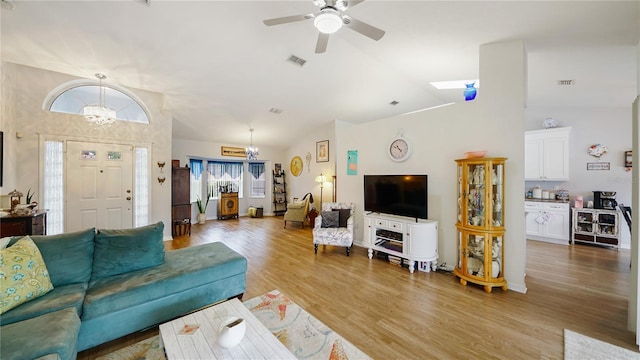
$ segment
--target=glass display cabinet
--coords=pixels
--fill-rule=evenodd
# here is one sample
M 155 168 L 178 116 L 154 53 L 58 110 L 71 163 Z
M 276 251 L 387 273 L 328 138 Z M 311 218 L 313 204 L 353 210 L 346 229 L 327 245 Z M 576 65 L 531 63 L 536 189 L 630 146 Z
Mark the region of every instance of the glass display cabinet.
M 453 274 L 459 278 L 461 284 L 465 285 L 470 282 L 484 286 L 485 292 L 491 292 L 493 287 L 500 287 L 507 291 L 507 283 L 504 277 L 504 168 L 506 158 L 473 158 L 456 160 L 457 166 L 457 243 L 458 260 Z

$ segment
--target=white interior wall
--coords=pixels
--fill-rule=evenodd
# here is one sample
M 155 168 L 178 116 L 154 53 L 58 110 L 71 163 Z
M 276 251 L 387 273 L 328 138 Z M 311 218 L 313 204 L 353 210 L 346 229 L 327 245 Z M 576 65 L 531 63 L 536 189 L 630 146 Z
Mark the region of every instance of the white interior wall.
M 172 159 L 180 160 L 180 166 L 184 166 L 188 164 L 190 158 L 197 158 L 226 161 L 235 161 L 244 160 L 244 158 L 221 156 L 221 146 L 245 147 L 249 144 L 235 144 L 178 139 L 174 139 L 172 145 Z M 255 144 L 259 149 L 258 161 L 265 161 L 266 175 L 266 193 L 264 198 L 252 198 L 248 196 L 248 192 L 244 191 L 244 197 L 239 200 L 239 215 L 247 215 L 249 206 L 263 207 L 264 215 L 272 215 L 273 205 L 272 207 L 273 195 L 271 191 L 271 185 L 273 182 L 272 174 L 273 164 L 279 162 L 284 162 L 285 156 L 284 150 L 265 147 Z M 217 201 L 211 201 L 206 211 L 207 219 L 217 219 Z M 192 222 L 196 220 L 197 209 L 194 205 L 192 208 Z M 248 186 L 248 179 L 245 179 L 245 185 Z M 206 189 L 202 189 L 204 195 Z
M 480 49 L 480 78 L 482 86 L 475 101 L 458 103 L 450 106 L 403 116 L 398 116 L 359 125 L 340 123 L 336 124 L 337 156 L 336 162 L 339 180 L 338 197 L 342 201 L 355 202 L 357 211 L 356 224 L 356 239 L 361 242 L 363 234 L 363 174 L 394 174 L 423 173 L 428 174 L 428 218 L 439 221 L 439 264 L 455 265 L 457 260 L 456 211 L 456 166 L 454 160 L 463 157 L 466 151 L 485 149 L 489 151 L 487 156 L 503 156 L 508 158 L 505 170 L 506 183 L 505 188 L 505 273 L 510 289 L 521 292 L 527 292 L 524 280 L 525 258 L 524 215 L 523 211 L 524 175 L 523 165 L 524 155 L 523 137 L 526 60 L 524 44 L 521 40 L 483 45 Z M 392 162 L 386 154 L 386 149 L 401 128 L 413 145 L 413 155 L 403 163 Z M 358 150 L 358 175 L 346 176 L 347 150 Z M 512 212 L 508 209 L 519 209 Z
M 537 130 L 543 128 L 542 121 L 549 116 L 556 119 L 562 127 L 567 126 L 572 127 L 570 138 L 570 181 L 564 182 L 545 182 L 529 181 L 525 182 L 525 191 L 539 185 L 543 189 L 553 190 L 554 185 L 569 190 L 572 203 L 576 195 L 583 195 L 585 203 L 589 200 L 593 200 L 593 191 L 617 191 L 617 203 L 631 204 L 631 191 L 632 179 L 631 172 L 626 170 L 624 166 L 624 151 L 631 150 L 632 140 L 631 108 L 575 108 L 571 107 L 561 108 L 547 108 L 538 107 L 525 109 L 525 130 Z M 602 144 L 607 146 L 608 152 L 598 159 L 588 154 L 588 148 L 593 144 Z M 627 225 L 624 221 L 620 224 L 621 238 L 621 246 L 628 249 L 630 245 L 630 233 Z M 587 170 L 587 163 L 594 162 L 610 162 L 610 170 Z
M 287 195 L 288 201 L 292 201 L 293 197 L 301 198 L 307 193 L 311 192 L 314 198 L 314 203 L 310 206 L 320 210 L 320 184 L 315 182 L 315 178 L 321 174 L 321 173 L 329 179 L 335 174 L 336 154 L 336 144 L 335 127 L 334 122 L 314 128 L 306 134 L 300 137 L 297 142 L 287 149 L 287 153 L 286 160 L 281 164 L 286 173 L 288 195 Z M 329 140 L 329 162 L 316 162 L 316 142 Z M 298 177 L 292 176 L 290 169 L 290 161 L 295 156 L 300 156 L 303 160 L 304 164 L 302 172 Z M 325 184 L 322 192 L 323 202 L 329 202 L 332 200 L 333 186 L 331 182 Z M 307 153 L 311 154 L 311 160 L 307 166 L 306 155 Z M 338 176 L 337 183 L 340 189 L 342 179 Z M 337 201 L 344 201 L 339 196 Z
M 33 68 L 11 63 L 3 63 L 3 86 L 5 90 L 3 102 L 10 105 L 3 113 L 6 117 L 3 122 L 11 132 L 11 147 L 15 152 L 15 173 L 8 178 L 14 177 L 13 187 L 24 193 L 29 189 L 38 189 L 34 197 L 34 201 L 42 201 L 39 197 L 42 192 L 42 177 L 38 175 L 42 167 L 39 158 L 40 137 L 60 139 L 81 139 L 85 141 L 127 143 L 151 146 L 149 156 L 152 165 L 162 160 L 170 163 L 170 147 L 164 144 L 171 144 L 171 116 L 162 112 L 163 100 L 162 95 L 134 89 L 129 89 L 147 105 L 150 111 L 151 123 L 147 125 L 119 121 L 108 128 L 97 128 L 85 121 L 83 116 L 50 112 L 42 109 L 43 102 L 50 91 L 59 85 L 78 78 L 69 75 Z M 159 174 L 159 168 L 151 165 L 151 205 L 150 222 L 164 221 L 164 238 L 171 238 L 171 227 L 170 204 L 171 196 L 170 187 L 160 185 L 156 179 Z M 23 137 L 15 140 L 15 132 L 21 133 Z M 3 192 L 9 191 L 5 185 Z
M 16 125 L 14 121 L 10 121 L 13 117 L 17 104 L 14 100 L 13 84 L 15 81 L 15 77 L 5 70 L 5 62 L 0 63 L 1 79 L 0 89 L 1 93 L 0 100 L 0 131 L 3 131 L 3 138 L 4 142 L 3 149 L 3 182 L 0 191 L 1 194 L 6 194 L 12 191 L 18 187 L 16 175 L 17 174 L 16 151 Z
M 632 211 L 632 219 L 631 258 L 631 264 L 629 286 L 630 290 L 629 295 L 628 318 L 627 329 L 636 334 L 636 344 L 640 345 L 640 313 L 638 310 L 640 307 L 640 299 L 638 282 L 640 278 L 640 267 L 638 263 L 640 256 L 640 251 L 638 239 L 638 234 L 640 231 L 640 217 L 637 211 Z M 632 147 L 634 158 L 633 162 L 637 163 L 638 156 L 637 155 L 640 151 L 640 85 L 639 91 L 632 108 L 632 129 L 633 134 Z M 638 179 L 640 174 L 640 170 L 637 165 L 632 168 L 633 187 L 632 190 L 632 200 L 631 205 L 632 209 L 638 209 L 640 206 L 640 192 Z M 640 68 L 640 51 L 639 52 L 638 63 Z M 637 47 L 640 49 L 640 42 Z

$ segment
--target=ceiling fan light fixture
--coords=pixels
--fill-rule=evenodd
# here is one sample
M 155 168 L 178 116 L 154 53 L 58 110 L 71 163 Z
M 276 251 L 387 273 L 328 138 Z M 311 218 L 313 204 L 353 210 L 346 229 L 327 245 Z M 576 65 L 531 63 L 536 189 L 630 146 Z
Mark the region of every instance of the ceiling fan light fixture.
M 330 8 L 324 8 L 319 15 L 314 18 L 314 25 L 321 33 L 328 34 L 332 34 L 336 32 L 341 28 L 343 24 L 343 20 L 338 11 L 334 9 Z

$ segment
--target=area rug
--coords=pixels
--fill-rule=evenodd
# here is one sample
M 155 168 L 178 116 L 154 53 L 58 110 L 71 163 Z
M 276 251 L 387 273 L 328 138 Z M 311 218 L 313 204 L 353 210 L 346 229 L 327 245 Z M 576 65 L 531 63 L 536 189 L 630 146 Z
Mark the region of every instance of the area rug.
M 245 305 L 281 342 L 299 359 L 339 359 L 343 360 L 352 359 L 371 359 L 369 357 L 349 342 L 318 320 L 277 290 L 275 290 L 246 301 Z
M 164 350 L 160 347 L 158 334 L 147 339 L 121 349 L 101 357 L 96 358 L 96 360 L 166 360 Z
M 640 353 L 635 352 L 595 339 L 564 329 L 564 360 L 585 360 L 589 359 L 608 360 L 630 360 L 632 359 L 636 360 L 640 359 Z
M 348 341 L 318 320 L 277 290 L 267 293 L 248 300 L 243 303 L 298 359 L 338 360 L 366 360 L 370 358 Z M 97 358 L 97 360 L 166 360 L 163 349 L 159 345 L 159 336 L 154 336 L 145 340 L 118 350 L 105 356 Z

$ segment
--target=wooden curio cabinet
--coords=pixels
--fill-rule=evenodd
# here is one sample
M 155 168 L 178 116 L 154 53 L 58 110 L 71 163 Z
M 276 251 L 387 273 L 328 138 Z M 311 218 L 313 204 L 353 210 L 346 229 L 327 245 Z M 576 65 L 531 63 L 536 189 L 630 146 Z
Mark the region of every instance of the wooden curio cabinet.
M 506 158 L 474 158 L 456 160 L 457 166 L 457 243 L 458 260 L 453 274 L 460 278 L 460 282 L 463 286 L 470 282 L 484 286 L 485 292 L 491 292 L 493 287 L 500 287 L 507 291 L 507 283 L 504 277 L 504 166 Z

